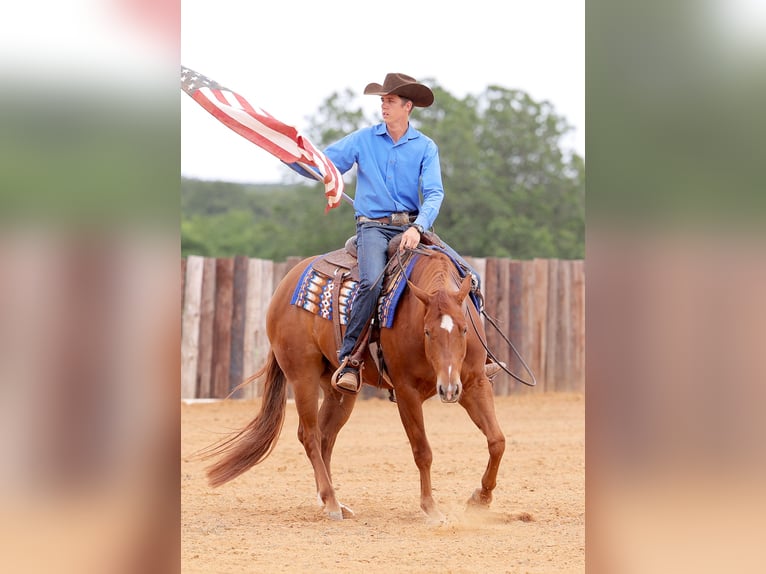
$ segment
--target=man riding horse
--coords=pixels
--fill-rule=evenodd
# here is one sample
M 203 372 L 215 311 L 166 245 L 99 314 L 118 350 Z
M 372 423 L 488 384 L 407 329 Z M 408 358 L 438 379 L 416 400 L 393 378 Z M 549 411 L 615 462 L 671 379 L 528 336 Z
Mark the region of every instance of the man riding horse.
M 386 265 L 388 244 L 393 237 L 403 233 L 399 250 L 417 247 L 424 233 L 434 225 L 444 197 L 438 148 L 434 141 L 410 125 L 409 117 L 414 107 L 429 107 L 434 101 L 433 90 L 402 73 L 388 73 L 382 84 L 369 83 L 363 93 L 381 96 L 382 123 L 353 132 L 327 148 L 325 154 L 343 174 L 356 164 L 358 168 L 354 204 L 356 224 L 356 236 L 360 281 L 338 357 L 341 364 L 332 377 L 332 385 L 340 391 L 358 393 L 361 387 L 360 363 L 351 356 L 360 343 L 360 335 L 376 309 Z M 451 248 L 442 242 L 443 249 L 471 274 L 474 290 L 479 293 L 480 276 Z M 500 370 L 499 364 L 490 362 L 486 367 L 487 375 L 491 377 Z

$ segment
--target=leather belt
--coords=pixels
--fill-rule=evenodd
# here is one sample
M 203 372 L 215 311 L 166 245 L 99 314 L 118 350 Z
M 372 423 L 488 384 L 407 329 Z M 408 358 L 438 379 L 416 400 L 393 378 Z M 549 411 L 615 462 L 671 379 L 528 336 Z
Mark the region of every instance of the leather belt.
M 417 217 L 417 213 L 405 212 L 396 212 L 388 216 L 377 218 L 370 218 L 363 216 L 358 216 L 357 221 L 361 223 L 374 222 L 388 225 L 403 226 L 408 224 L 414 222 Z

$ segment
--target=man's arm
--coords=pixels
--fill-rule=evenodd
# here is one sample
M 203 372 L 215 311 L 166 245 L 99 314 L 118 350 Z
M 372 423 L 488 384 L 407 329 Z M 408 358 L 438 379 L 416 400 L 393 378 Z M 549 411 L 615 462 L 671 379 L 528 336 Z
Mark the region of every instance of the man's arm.
M 435 143 L 431 142 L 428 147 L 425 154 L 421 170 L 421 188 L 423 196 L 423 203 L 421 204 L 418 217 L 414 223 L 420 225 L 426 230 L 432 227 L 437 217 L 444 197 L 444 193 L 438 149 Z

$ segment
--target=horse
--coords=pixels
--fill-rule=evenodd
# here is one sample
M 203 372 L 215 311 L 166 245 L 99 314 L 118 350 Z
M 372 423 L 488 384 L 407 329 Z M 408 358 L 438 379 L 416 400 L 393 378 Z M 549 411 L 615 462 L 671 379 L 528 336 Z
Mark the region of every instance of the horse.
M 439 251 L 424 252 L 420 247 L 411 254 L 414 259 L 406 287 L 400 297 L 391 327 L 379 329 L 379 342 L 401 420 L 410 444 L 420 478 L 420 507 L 429 520 L 440 523 L 446 520 L 433 499 L 431 477 L 432 452 L 424 428 L 423 402 L 437 394 L 443 403 L 459 403 L 486 437 L 489 457 L 480 485 L 468 498 L 468 507 L 489 509 L 505 444 L 505 438 L 495 414 L 493 389 L 484 369 L 487 356 L 484 331 L 477 308 L 467 296 L 471 288 L 470 276 L 461 279 L 451 258 Z M 338 366 L 337 343 L 332 322 L 291 303 L 291 297 L 302 274 L 317 256 L 305 259 L 291 269 L 277 287 L 270 302 L 266 319 L 270 347 L 264 366 L 245 383 L 264 376 L 262 403 L 258 415 L 242 429 L 207 449 L 204 458 L 219 457 L 218 461 L 206 468 L 209 485 L 218 487 L 240 475 L 265 459 L 275 447 L 284 422 L 288 383 L 292 386 L 299 422 L 297 433 L 313 469 L 319 502 L 330 519 L 339 520 L 353 516 L 353 511 L 337 499 L 332 480 L 331 463 L 336 437 L 351 415 L 357 396 L 337 391 L 331 384 L 331 376 Z M 363 381 L 366 385 L 380 386 L 378 370 L 368 348 L 364 357 Z

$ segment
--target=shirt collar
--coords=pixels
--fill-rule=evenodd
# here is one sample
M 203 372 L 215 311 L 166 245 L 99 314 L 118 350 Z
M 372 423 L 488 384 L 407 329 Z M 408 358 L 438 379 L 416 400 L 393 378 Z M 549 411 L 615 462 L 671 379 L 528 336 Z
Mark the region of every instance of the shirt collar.
M 402 138 L 400 138 L 400 141 L 405 140 L 411 140 L 419 137 L 419 133 L 410 123 L 407 130 Z M 374 131 L 376 135 L 388 135 L 387 128 L 385 122 L 381 122 L 374 127 Z

